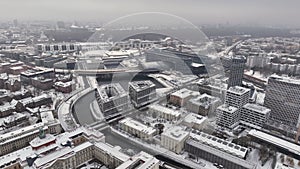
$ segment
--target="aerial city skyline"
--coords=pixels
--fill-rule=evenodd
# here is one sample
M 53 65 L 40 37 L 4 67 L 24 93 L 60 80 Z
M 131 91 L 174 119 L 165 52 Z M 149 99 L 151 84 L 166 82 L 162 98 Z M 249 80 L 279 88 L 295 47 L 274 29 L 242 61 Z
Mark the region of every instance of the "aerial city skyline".
M 82 0 L 68 1 L 13 0 L 0 2 L 1 9 L 0 14 L 0 168 L 11 169 L 145 169 L 300 169 L 300 24 L 297 20 L 299 1 L 261 0 L 248 1 L 238 0 L 223 1 L 219 0 L 206 1 L 186 0 L 147 1 L 143 0 L 121 1 L 117 0 L 107 1 Z

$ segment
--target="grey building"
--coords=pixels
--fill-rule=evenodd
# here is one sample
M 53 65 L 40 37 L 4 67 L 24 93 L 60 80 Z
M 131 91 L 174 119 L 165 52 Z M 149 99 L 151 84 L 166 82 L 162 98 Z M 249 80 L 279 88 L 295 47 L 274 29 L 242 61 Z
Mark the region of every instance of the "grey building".
M 154 83 L 149 80 L 145 80 L 147 81 L 137 81 L 129 82 L 129 93 L 130 99 L 133 105 L 137 108 L 141 107 L 150 103 L 151 103 L 151 101 L 155 100 L 156 96 L 156 87 Z
M 247 149 L 238 145 L 216 138 L 212 138 L 216 140 L 216 142 L 220 144 L 222 148 L 216 148 L 219 147 L 214 144 L 212 144 L 213 140 L 205 142 L 202 142 L 196 138 L 192 138 L 187 140 L 185 143 L 185 149 L 188 153 L 200 158 L 204 159 L 213 163 L 217 163 L 229 169 L 255 169 L 256 165 L 255 164 L 245 160 L 245 159 L 238 157 L 236 153 L 242 154 L 243 153 L 247 153 Z M 230 149 L 234 149 L 234 151 L 230 151 Z M 208 136 L 206 137 L 210 137 L 212 136 Z
M 223 58 L 222 57 L 222 62 L 226 76 L 229 78 L 228 81 L 228 87 L 235 86 L 241 86 L 244 72 L 245 64 L 247 59 L 243 56 L 231 56 L 233 57 L 228 56 Z
M 230 106 L 232 106 L 238 108 L 240 110 L 242 107 L 243 106 L 249 102 L 250 96 L 250 89 L 238 86 L 234 86 L 232 87 L 231 87 L 227 90 L 225 102 L 227 104 Z
M 185 51 L 185 52 L 179 50 L 171 49 L 152 49 L 145 52 L 146 60 L 146 62 L 156 62 L 161 61 L 165 63 L 169 66 L 169 68 L 183 73 L 184 74 L 198 74 L 202 73 L 206 71 L 204 65 L 202 65 L 202 62 L 199 56 L 193 52 L 189 52 Z
M 103 85 L 98 88 L 98 92 L 96 92 L 96 97 L 101 111 L 104 115 L 106 117 L 113 116 L 114 114 L 122 112 L 127 109 L 128 105 L 128 95 L 119 83 L 111 83 L 113 84 L 109 84 Z
M 266 90 L 266 94 L 265 98 L 264 105 L 265 106 L 271 109 L 271 111 L 270 118 L 273 120 L 286 125 L 292 126 L 294 127 L 299 125 L 300 95 L 300 80 L 290 79 L 292 78 L 278 76 L 276 75 L 271 75 L 268 80 L 268 84 Z
M 187 110 L 188 110 L 195 113 L 205 116 L 211 116 L 214 111 L 215 113 L 216 108 L 221 104 L 221 100 L 218 98 L 207 94 L 203 94 L 199 96 L 198 96 L 195 98 L 190 99 L 187 103 Z
M 216 121 L 217 125 L 228 128 L 232 129 L 238 125 L 239 123 L 240 118 L 239 117 L 239 113 L 238 108 L 230 106 L 226 104 L 222 104 L 224 105 L 219 106 L 216 111 Z
M 248 103 L 242 107 L 241 114 L 241 123 L 247 126 L 254 128 L 260 129 L 267 121 L 270 115 L 271 110 L 263 106 L 262 106 L 255 104 Z

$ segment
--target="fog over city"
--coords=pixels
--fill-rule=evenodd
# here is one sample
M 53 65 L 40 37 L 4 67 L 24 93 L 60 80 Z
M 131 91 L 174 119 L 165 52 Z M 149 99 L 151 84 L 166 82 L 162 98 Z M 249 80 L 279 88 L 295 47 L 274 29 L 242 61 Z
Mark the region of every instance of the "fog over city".
M 300 20 L 300 0 L 0 0 L 0 169 L 174 169 L 300 169 Z
M 90 21 L 105 22 L 128 14 L 140 12 L 162 12 L 180 16 L 187 19 L 196 24 L 222 24 L 259 25 L 279 27 L 299 27 L 300 23 L 294 21 L 300 14 L 300 10 L 297 9 L 300 5 L 300 0 L 291 0 L 287 1 L 283 0 L 213 0 L 187 0 L 183 1 L 177 0 L 132 0 L 128 1 L 118 0 L 111 0 L 107 1 L 103 0 L 78 0 L 74 1 L 70 0 L 53 0 L 49 1 L 41 0 L 1 0 L 0 3 L 1 8 L 0 13 L 0 20 L 4 20 L 4 21 L 13 19 L 26 20 L 54 20 L 75 21 Z

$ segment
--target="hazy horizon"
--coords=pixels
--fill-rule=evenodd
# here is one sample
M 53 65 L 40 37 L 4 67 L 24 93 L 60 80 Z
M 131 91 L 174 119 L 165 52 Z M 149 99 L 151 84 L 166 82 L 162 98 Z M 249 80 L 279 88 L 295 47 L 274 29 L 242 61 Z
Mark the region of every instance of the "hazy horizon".
M 32 20 L 71 21 L 82 21 L 105 22 L 127 15 L 140 12 L 161 12 L 179 16 L 188 20 L 195 24 L 228 24 L 254 25 L 291 27 L 300 27 L 300 22 L 296 21 L 297 16 L 300 16 L 300 10 L 296 9 L 300 6 L 300 0 L 291 0 L 287 1 L 281 0 L 214 0 L 207 1 L 201 0 L 162 0 L 164 1 L 154 0 L 150 1 L 144 0 L 132 0 L 128 1 L 116 0 L 111 0 L 107 1 L 101 0 L 78 0 L 74 1 L 70 0 L 53 0 L 49 1 L 43 0 L 1 0 L 0 3 L 1 8 L 0 15 L 0 21 L 7 21 L 15 19 L 28 21 Z

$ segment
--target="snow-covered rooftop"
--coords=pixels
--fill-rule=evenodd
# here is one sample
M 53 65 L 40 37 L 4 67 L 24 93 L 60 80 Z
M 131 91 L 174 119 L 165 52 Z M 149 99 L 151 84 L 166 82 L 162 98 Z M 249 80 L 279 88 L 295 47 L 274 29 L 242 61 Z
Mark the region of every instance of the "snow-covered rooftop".
M 200 133 L 196 134 L 191 132 L 190 137 L 202 143 L 218 149 L 225 152 L 240 158 L 244 158 L 246 156 L 247 152 L 247 148 L 230 142 L 214 136 L 210 135 L 206 133 Z
M 171 94 L 173 96 L 175 96 L 181 98 L 187 98 L 187 97 L 199 95 L 199 92 L 192 91 L 188 89 L 184 88 L 182 89 L 181 89 Z
M 152 81 L 148 80 L 144 80 L 146 81 L 135 81 L 129 82 L 129 85 L 133 87 L 134 89 L 138 91 L 146 89 L 150 87 L 155 87 L 155 85 Z
M 239 110 L 238 109 L 238 108 L 224 104 L 220 106 L 216 109 L 218 109 L 224 112 L 230 113 L 234 113 Z
M 157 112 L 163 112 L 164 114 L 168 114 L 172 116 L 179 117 L 181 114 L 179 111 L 168 108 L 164 106 L 162 106 L 158 104 L 153 104 L 149 106 L 149 110 L 150 109 Z
M 178 126 L 173 126 L 173 127 L 168 129 L 161 134 L 163 136 L 167 136 L 165 137 L 172 138 L 174 140 L 181 141 L 189 136 L 189 132 L 185 131 L 182 127 Z
M 265 114 L 269 113 L 271 110 L 263 106 L 262 106 L 255 104 L 248 103 L 242 107 L 253 111 L 254 111 L 258 113 Z
M 238 86 L 232 86 L 234 87 L 230 87 L 227 92 L 236 93 L 234 94 L 241 95 L 247 93 L 245 92 L 250 92 L 250 89 Z
M 193 113 L 188 114 L 186 117 L 185 115 L 184 121 L 188 123 L 198 124 L 199 125 L 203 123 L 207 120 L 207 117 L 204 117 L 200 115 Z
M 153 128 L 145 125 L 129 117 L 125 118 L 118 122 L 121 124 L 125 125 L 138 131 L 141 131 L 142 132 L 150 135 L 156 132 L 157 131 Z
M 140 152 L 140 153 L 132 157 L 116 168 L 117 169 L 129 169 L 127 168 L 136 169 L 143 169 L 150 168 L 156 165 L 158 165 L 159 162 L 160 161 L 151 155 L 144 152 Z M 132 166 L 135 164 L 140 164 L 133 168 Z
M 276 145 L 285 149 L 291 152 L 296 154 L 300 154 L 300 146 L 296 144 L 290 142 L 277 137 L 271 135 L 264 132 L 253 129 L 248 133 L 248 134 L 252 136 L 265 141 Z

